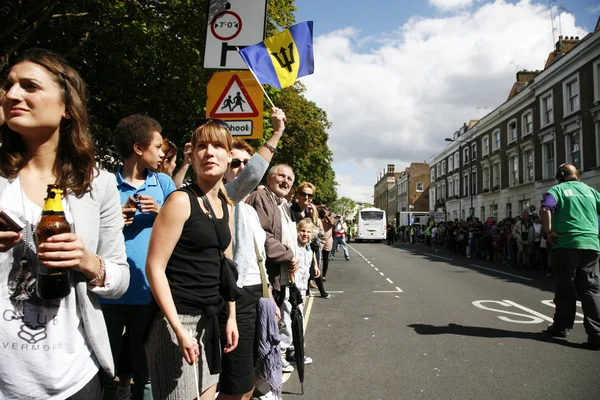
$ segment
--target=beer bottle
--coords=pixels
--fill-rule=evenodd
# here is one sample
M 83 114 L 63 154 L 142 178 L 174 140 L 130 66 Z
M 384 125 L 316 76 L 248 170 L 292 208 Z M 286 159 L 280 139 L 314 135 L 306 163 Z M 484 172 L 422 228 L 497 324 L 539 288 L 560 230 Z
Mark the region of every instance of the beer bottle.
M 59 234 L 71 232 L 71 227 L 67 220 L 62 206 L 61 197 L 63 191 L 56 185 L 48 185 L 47 191 L 47 195 L 41 217 L 35 232 L 36 242 L 36 246 L 46 242 L 49 237 Z M 38 297 L 42 299 L 55 299 L 62 298 L 68 295 L 71 289 L 70 278 L 70 269 L 62 268 L 47 268 L 38 258 L 38 274 L 36 284 L 36 289 Z

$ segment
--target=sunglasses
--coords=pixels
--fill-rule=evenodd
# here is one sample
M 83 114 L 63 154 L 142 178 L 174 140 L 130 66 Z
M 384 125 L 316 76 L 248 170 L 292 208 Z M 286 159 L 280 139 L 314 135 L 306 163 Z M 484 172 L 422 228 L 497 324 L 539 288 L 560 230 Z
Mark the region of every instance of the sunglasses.
M 311 194 L 303 192 L 299 192 L 298 195 L 302 197 L 311 198 L 315 197 L 314 196 L 314 194 Z
M 231 160 L 231 168 L 236 168 L 240 167 L 243 162 L 244 166 L 245 166 L 248 164 L 249 160 L 250 159 L 241 160 L 236 158 Z
M 167 144 L 169 148 L 168 149 L 165 154 L 164 159 L 166 160 L 170 158 L 170 156 L 176 153 L 177 149 L 176 145 L 171 141 L 167 139 L 166 140 Z
M 214 123 L 220 127 L 230 131 L 230 127 L 229 126 L 225 121 L 219 119 L 207 118 L 209 119 L 204 118 L 199 120 L 194 124 L 192 131 L 195 131 L 204 125 L 210 122 Z

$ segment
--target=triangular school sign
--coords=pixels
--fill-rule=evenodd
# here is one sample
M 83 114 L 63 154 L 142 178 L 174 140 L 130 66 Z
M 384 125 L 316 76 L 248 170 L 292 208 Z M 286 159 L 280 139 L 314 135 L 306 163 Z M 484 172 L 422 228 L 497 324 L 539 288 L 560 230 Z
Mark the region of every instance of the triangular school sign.
M 234 73 L 231 77 L 208 116 L 211 118 L 247 118 L 258 117 L 259 113 L 252 99 L 242 81 L 238 75 Z

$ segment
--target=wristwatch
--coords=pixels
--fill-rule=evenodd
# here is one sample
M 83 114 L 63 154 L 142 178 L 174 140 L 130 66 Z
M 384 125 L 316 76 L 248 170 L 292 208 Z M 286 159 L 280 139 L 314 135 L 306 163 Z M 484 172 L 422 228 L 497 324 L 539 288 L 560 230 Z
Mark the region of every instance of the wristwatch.
M 267 142 L 265 142 L 264 145 L 266 147 L 274 154 L 276 151 L 278 149 Z

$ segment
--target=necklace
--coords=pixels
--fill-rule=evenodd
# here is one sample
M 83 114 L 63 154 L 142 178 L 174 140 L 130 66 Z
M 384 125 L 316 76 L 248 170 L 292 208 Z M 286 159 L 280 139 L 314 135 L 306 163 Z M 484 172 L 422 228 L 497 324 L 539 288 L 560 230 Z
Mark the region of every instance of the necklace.
M 22 318 L 24 315 L 24 303 L 31 298 L 35 289 L 36 278 L 31 272 L 27 255 L 29 249 L 33 249 L 33 226 L 26 220 L 25 197 L 22 181 L 20 175 L 18 177 L 19 180 L 23 217 L 26 223 L 26 227 L 23 250 L 20 256 L 19 266 L 17 272 L 9 277 L 8 286 L 9 298 L 15 302 L 15 307 L 14 314 L 16 318 Z M 36 227 L 41 218 L 41 213 L 35 225 Z

